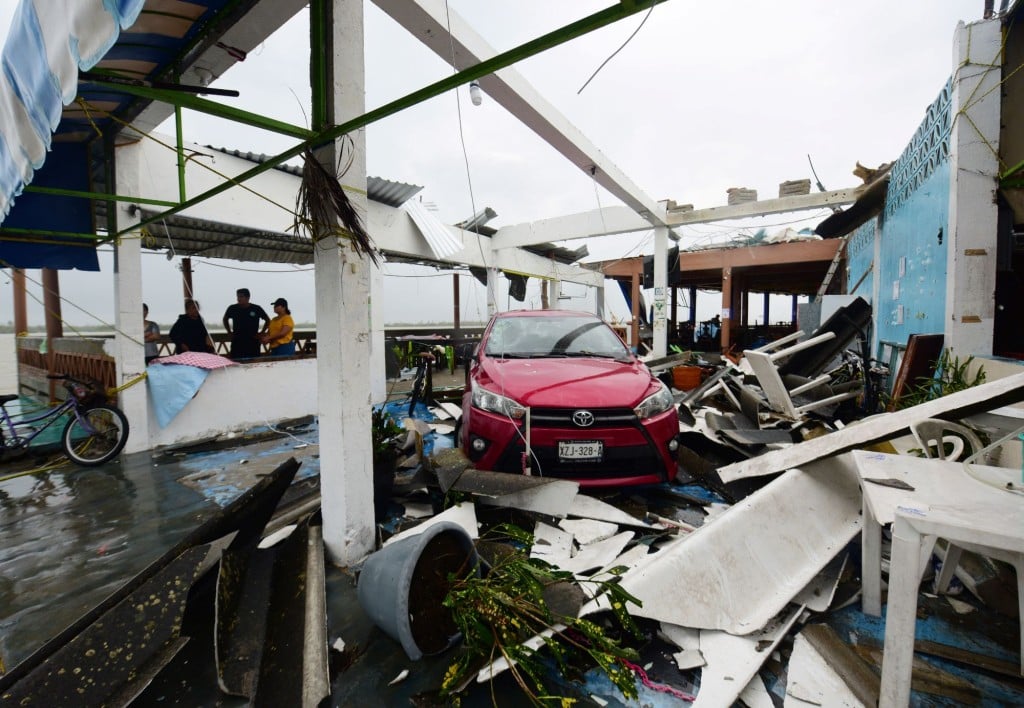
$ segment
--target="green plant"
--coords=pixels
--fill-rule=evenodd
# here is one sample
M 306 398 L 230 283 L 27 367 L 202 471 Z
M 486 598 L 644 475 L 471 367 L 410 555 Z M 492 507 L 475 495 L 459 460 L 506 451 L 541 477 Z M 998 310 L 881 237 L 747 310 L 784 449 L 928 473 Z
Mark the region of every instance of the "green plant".
M 405 430 L 393 419 L 383 406 L 372 408 L 371 419 L 372 451 L 375 460 L 390 450 L 393 450 L 399 438 L 405 434 Z
M 526 641 L 536 636 L 543 637 L 542 649 L 547 649 L 561 674 L 566 674 L 576 660 L 594 661 L 626 698 L 636 698 L 637 694 L 633 672 L 622 662 L 638 660 L 636 651 L 613 638 L 598 624 L 588 619 L 557 614 L 550 609 L 545 598 L 546 590 L 557 584 L 575 582 L 574 574 L 532 557 L 520 548 L 511 547 L 508 552 L 501 555 L 481 577 L 450 578 L 452 585 L 443 604 L 450 609 L 463 640 L 462 648 L 445 675 L 440 693 L 458 701 L 457 693 L 482 666 L 503 656 L 516 682 L 534 705 L 557 704 L 566 705 L 574 699 L 550 695 L 545 687 L 545 668 L 540 649 L 533 649 Z M 590 579 L 586 584 L 596 595 L 606 593 L 612 613 L 620 627 L 638 636 L 639 632 L 626 608 L 627 603 L 641 604 L 616 582 L 624 567 L 610 570 L 610 580 Z M 483 537 L 498 536 L 527 549 L 533 544 L 532 534 L 511 524 L 502 524 Z
M 904 409 L 960 391 L 984 383 L 986 379 L 984 368 L 980 366 L 972 378 L 969 373 L 974 357 L 970 356 L 962 362 L 959 357 L 952 356 L 948 348 L 943 350 L 936 367 L 936 374 L 932 377 L 922 377 L 917 379 L 911 389 L 897 400 L 896 409 Z

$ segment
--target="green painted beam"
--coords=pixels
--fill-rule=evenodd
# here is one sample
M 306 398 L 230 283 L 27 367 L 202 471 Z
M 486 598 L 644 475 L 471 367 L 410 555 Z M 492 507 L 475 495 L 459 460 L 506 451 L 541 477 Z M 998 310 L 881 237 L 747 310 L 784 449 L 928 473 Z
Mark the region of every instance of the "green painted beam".
M 82 83 L 111 91 L 125 93 L 150 100 L 171 104 L 179 109 L 184 108 L 299 139 L 304 140 L 315 137 L 315 132 L 305 127 L 296 126 L 261 115 L 201 98 L 192 94 L 166 89 L 160 89 L 127 81 L 105 81 L 93 79 Z
M 306 149 L 328 143 L 358 129 L 453 89 L 596 30 L 641 11 L 646 11 L 651 7 L 667 0 L 653 0 L 642 7 L 628 6 L 624 3 L 610 7 L 528 42 L 366 113 L 343 124 L 326 129 L 234 178 L 162 213 L 149 218 L 132 228 L 137 228 L 160 220 L 198 204 L 273 168 L 286 161 L 303 153 Z M 202 103 L 216 105 L 208 101 Z
M 99 200 L 103 201 L 112 200 L 122 202 L 144 204 L 163 207 L 173 207 L 180 202 L 144 198 L 133 196 L 117 195 L 104 192 L 98 192 L 51 188 L 39 186 L 27 185 L 24 190 L 26 192 L 56 196 L 63 196 Z

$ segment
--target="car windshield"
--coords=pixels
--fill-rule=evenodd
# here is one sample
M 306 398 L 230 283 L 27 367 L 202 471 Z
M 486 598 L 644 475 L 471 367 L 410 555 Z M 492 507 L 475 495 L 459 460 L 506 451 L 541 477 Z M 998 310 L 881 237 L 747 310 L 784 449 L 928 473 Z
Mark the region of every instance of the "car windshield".
M 500 318 L 494 323 L 487 340 L 485 352 L 488 356 L 502 358 L 581 357 L 587 356 L 611 358 L 619 360 L 630 358 L 629 352 L 622 341 L 608 325 L 597 319 L 582 317 L 551 316 L 547 317 L 514 317 Z

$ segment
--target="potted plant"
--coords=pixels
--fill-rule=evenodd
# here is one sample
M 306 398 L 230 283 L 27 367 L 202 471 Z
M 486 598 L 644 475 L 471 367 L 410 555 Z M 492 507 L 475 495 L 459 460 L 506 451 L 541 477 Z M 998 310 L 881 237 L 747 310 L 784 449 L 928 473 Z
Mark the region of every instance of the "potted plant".
M 578 661 L 597 665 L 628 700 L 637 697 L 634 675 L 624 662 L 638 660 L 636 651 L 610 636 L 601 625 L 589 619 L 559 613 L 549 606 L 548 591 L 558 585 L 575 584 L 575 576 L 527 553 L 533 542 L 532 534 L 511 524 L 502 524 L 481 538 L 484 542 L 495 535 L 513 543 L 507 552 L 501 554 L 479 575 L 450 576 L 451 586 L 444 601 L 462 637 L 461 648 L 447 671 L 440 692 L 458 703 L 458 694 L 485 665 L 502 657 L 506 659 L 515 681 L 534 705 L 564 704 L 563 698 L 551 695 L 545 686 L 548 676 L 543 657 L 549 655 L 554 661 L 560 674 L 566 675 Z M 639 632 L 627 610 L 627 603 L 641 604 L 616 582 L 623 568 L 611 570 L 608 580 L 590 579 L 586 583 L 595 595 L 607 593 L 615 620 L 621 629 L 638 636 Z M 543 643 L 536 651 L 527 641 L 536 636 L 543 636 Z
M 371 415 L 371 424 L 375 521 L 379 522 L 384 518 L 394 484 L 394 479 L 398 455 L 398 445 L 405 431 L 391 416 L 383 405 L 373 409 Z

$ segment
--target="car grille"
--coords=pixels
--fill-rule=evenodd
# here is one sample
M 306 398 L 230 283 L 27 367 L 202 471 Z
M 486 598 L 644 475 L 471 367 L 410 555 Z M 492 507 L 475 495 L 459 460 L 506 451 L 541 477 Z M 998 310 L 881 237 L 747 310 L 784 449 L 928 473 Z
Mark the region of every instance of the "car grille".
M 626 408 L 598 409 L 588 408 L 530 408 L 530 415 L 531 427 L 561 429 L 584 430 L 595 428 L 620 427 L 636 427 L 638 420 L 632 409 Z M 578 410 L 588 410 L 594 417 L 594 424 L 585 428 L 581 428 L 572 421 L 572 414 Z

